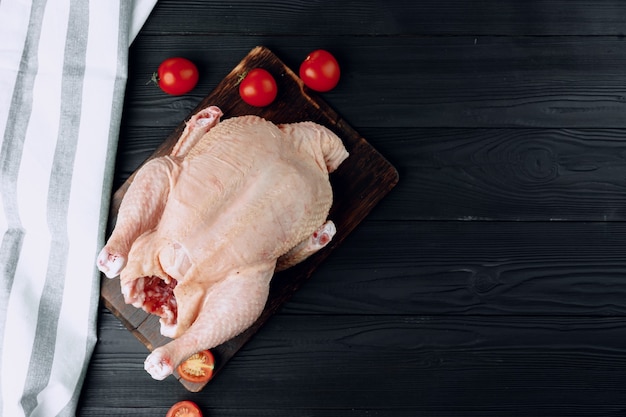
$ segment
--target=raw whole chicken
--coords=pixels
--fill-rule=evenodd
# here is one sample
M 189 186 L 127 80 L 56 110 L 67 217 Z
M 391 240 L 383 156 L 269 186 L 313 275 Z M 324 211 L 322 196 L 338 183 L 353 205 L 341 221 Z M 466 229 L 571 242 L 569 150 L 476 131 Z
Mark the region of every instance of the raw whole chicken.
M 145 368 L 154 379 L 164 379 L 181 362 L 196 352 L 217 346 L 249 328 L 263 311 L 268 296 L 269 282 L 275 271 L 284 269 L 301 261 L 327 244 L 336 233 L 334 224 L 326 219 L 333 199 L 328 174 L 336 169 L 348 155 L 340 139 L 328 129 L 312 122 L 277 125 L 256 116 L 235 117 L 221 121 L 222 112 L 218 107 L 210 106 L 191 117 L 170 155 L 151 160 L 138 171 L 121 204 L 115 228 L 97 260 L 98 267 L 109 279 L 119 275 L 125 302 L 160 317 L 161 333 L 174 340 L 152 352 L 145 361 Z

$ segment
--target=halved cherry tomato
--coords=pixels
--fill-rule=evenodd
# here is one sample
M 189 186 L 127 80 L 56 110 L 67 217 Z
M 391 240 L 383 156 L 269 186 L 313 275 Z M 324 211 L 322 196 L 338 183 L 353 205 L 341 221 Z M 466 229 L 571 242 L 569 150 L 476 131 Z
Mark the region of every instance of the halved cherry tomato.
M 188 400 L 184 400 L 177 403 L 172 406 L 167 413 L 165 417 L 202 417 L 202 413 L 198 406 L 193 402 Z
M 163 91 L 172 95 L 182 95 L 192 90 L 197 84 L 199 77 L 198 69 L 195 64 L 186 58 L 178 57 L 173 57 L 165 60 L 159 65 L 157 73 L 154 74 L 152 80 L 156 82 Z
M 267 106 L 275 100 L 278 91 L 276 82 L 274 78 L 267 70 L 260 68 L 255 68 L 247 73 L 239 84 L 239 92 L 242 99 L 247 103 L 253 106 L 260 107 Z
M 311 52 L 301 64 L 299 71 L 299 75 L 305 85 L 314 90 L 320 92 L 325 92 L 334 88 L 338 83 L 340 76 L 340 68 L 338 62 L 332 54 L 325 50 L 320 49 Z
M 214 357 L 210 350 L 203 350 L 193 355 L 181 363 L 177 368 L 179 375 L 184 379 L 190 382 L 197 383 L 201 383 L 209 381 L 212 377 L 215 364 Z

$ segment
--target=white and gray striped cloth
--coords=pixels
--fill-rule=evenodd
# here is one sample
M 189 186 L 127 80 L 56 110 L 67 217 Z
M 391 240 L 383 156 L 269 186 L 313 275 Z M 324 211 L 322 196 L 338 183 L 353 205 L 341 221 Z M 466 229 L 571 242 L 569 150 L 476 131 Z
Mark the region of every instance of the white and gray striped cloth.
M 0 265 L 0 416 L 74 416 L 88 363 L 96 341 L 96 324 L 100 277 L 95 266 L 95 258 L 103 242 L 127 73 L 128 47 L 157 0 L 0 0 L 0 11 Z

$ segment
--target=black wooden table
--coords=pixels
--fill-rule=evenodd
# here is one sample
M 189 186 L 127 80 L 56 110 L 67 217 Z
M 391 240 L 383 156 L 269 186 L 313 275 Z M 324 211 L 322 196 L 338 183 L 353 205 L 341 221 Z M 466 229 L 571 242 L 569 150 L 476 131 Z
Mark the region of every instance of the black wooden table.
M 161 0 L 131 48 L 130 70 L 116 172 L 116 189 L 180 122 L 254 46 L 265 45 L 294 70 L 312 49 L 323 48 L 335 53 L 344 71 L 339 86 L 322 97 L 398 169 L 401 181 L 288 302 L 199 394 L 188 393 L 176 380 L 154 381 L 142 368 L 147 349 L 103 307 L 100 312 L 99 339 L 84 383 L 78 416 L 160 416 L 175 402 L 186 398 L 197 402 L 207 416 L 626 416 L 626 85 L 626 3 L 621 0 L 569 1 L 460 0 L 380 1 L 197 1 Z M 162 59 L 178 54 L 197 62 L 202 76 L 194 92 L 181 97 L 168 96 L 146 83 Z

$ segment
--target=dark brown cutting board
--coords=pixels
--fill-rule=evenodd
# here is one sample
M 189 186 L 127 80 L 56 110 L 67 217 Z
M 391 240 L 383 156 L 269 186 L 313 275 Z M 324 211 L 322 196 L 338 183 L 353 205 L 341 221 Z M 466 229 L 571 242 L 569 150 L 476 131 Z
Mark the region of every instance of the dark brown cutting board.
M 216 360 L 215 373 L 219 371 L 254 334 L 301 286 L 312 274 L 318 266 L 366 216 L 371 210 L 398 182 L 398 174 L 395 168 L 316 94 L 304 86 L 298 76 L 265 47 L 256 47 L 240 62 L 172 133 L 150 158 L 168 154 L 184 129 L 185 123 L 193 114 L 209 105 L 215 105 L 221 108 L 224 114 L 223 119 L 246 114 L 256 114 L 276 123 L 284 123 L 310 120 L 328 127 L 341 137 L 350 155 L 330 177 L 334 192 L 334 201 L 329 217 L 337 225 L 337 233 L 329 245 L 302 263 L 275 275 L 272 281 L 270 293 L 264 312 L 252 327 L 237 337 L 213 349 Z M 120 290 L 119 279 L 103 279 L 101 293 L 104 304 L 150 351 L 166 343 L 170 340 L 160 335 L 158 318 L 124 303 Z M 237 85 L 241 74 L 259 66 L 271 72 L 277 81 L 279 92 L 276 101 L 266 108 L 256 108 L 248 105 L 239 98 Z M 132 181 L 132 177 L 114 194 L 111 207 L 109 226 L 113 227 L 121 200 Z M 175 375 L 189 391 L 198 392 L 206 385 L 190 383 Z

